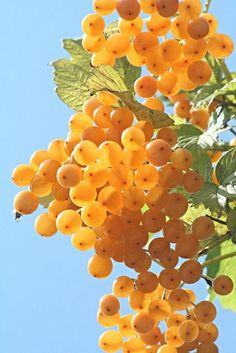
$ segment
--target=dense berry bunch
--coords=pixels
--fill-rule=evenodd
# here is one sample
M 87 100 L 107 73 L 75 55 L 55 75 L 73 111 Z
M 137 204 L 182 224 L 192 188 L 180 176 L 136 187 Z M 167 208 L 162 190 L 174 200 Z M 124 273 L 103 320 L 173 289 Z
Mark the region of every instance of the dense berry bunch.
M 83 20 L 82 27 L 84 33 L 83 48 L 92 54 L 91 63 L 95 66 L 103 64 L 114 65 L 117 58 L 126 57 L 132 65 L 145 68 L 148 73 L 138 79 L 134 86 L 137 96 L 148 99 L 146 105 L 153 109 L 163 110 L 162 102 L 153 96 L 158 93 L 168 98 L 171 102 L 175 102 L 175 113 L 179 116 L 204 129 L 207 127 L 210 114 L 221 102 L 222 97 L 217 98 L 208 109 L 192 111 L 191 103 L 184 92 L 189 92 L 207 83 L 212 75 L 212 70 L 206 59 L 207 54 L 219 61 L 229 56 L 233 50 L 233 42 L 228 35 L 217 33 L 218 25 L 217 19 L 211 14 L 202 12 L 202 6 L 200 0 L 140 0 L 121 0 L 117 1 L 102 0 L 93 2 L 95 13 L 87 15 Z M 106 26 L 103 16 L 113 13 L 116 9 L 119 15 L 118 28 L 111 31 Z M 145 21 L 143 17 L 147 15 L 151 15 Z
M 134 278 L 119 276 L 113 284 L 112 293 L 105 295 L 100 302 L 97 318 L 99 323 L 106 328 L 117 326 L 117 330 L 108 330 L 99 339 L 99 346 L 107 353 L 117 352 L 122 348 L 123 353 L 186 353 L 196 348 L 197 353 L 217 353 L 218 349 L 214 343 L 218 336 L 217 328 L 213 322 L 216 316 L 216 310 L 213 304 L 207 301 L 197 302 L 194 292 L 183 286 L 195 283 L 204 277 L 219 295 L 228 295 L 234 287 L 230 278 L 223 276 L 213 279 L 205 278 L 198 256 L 202 242 L 211 238 L 215 231 L 214 222 L 204 215 L 197 218 L 188 226 L 182 218 L 188 210 L 188 200 L 186 194 L 200 191 L 204 183 L 202 176 L 192 169 L 193 156 L 187 149 L 176 147 L 178 141 L 175 128 L 165 127 L 157 130 L 147 121 L 138 121 L 132 111 L 121 103 L 115 95 L 103 90 L 85 102 L 82 112 L 75 113 L 69 121 L 69 132 L 65 140 L 56 139 L 51 142 L 46 150 L 38 150 L 31 157 L 29 163 L 20 165 L 13 170 L 12 181 L 18 186 L 28 188 L 15 195 L 14 208 L 19 215 L 29 215 L 38 209 L 41 198 L 52 197 L 46 211 L 35 219 L 35 231 L 44 237 L 53 236 L 57 231 L 70 237 L 74 247 L 80 251 L 95 250 L 88 263 L 88 272 L 93 276 L 100 279 L 108 277 L 112 271 L 114 262 L 121 262 L 134 271 Z M 114 65 L 117 58 L 125 56 L 132 65 L 145 66 L 150 75 L 144 75 L 135 82 L 134 89 L 138 96 L 145 98 L 144 105 L 155 110 L 164 111 L 164 103 L 155 96 L 157 92 L 174 102 L 176 114 L 206 129 L 210 112 L 216 109 L 221 97 L 207 110 L 191 111 L 191 104 L 182 91 L 190 91 L 207 82 L 211 76 L 211 68 L 204 59 L 207 52 L 220 59 L 229 55 L 234 47 L 228 35 L 216 34 L 217 20 L 211 15 L 202 13 L 201 3 L 197 0 L 139 0 L 93 0 L 94 13 L 85 17 L 82 24 L 84 33 L 83 46 L 91 55 L 91 63 L 95 66 L 103 64 Z M 116 10 L 120 17 L 116 33 L 107 36 L 103 17 Z M 132 313 L 120 317 L 120 298 L 128 298 Z M 151 271 L 152 263 L 156 263 L 162 268 L 158 274 Z M 144 21 L 140 15 L 141 11 L 150 15 L 144 29 Z M 219 158 L 220 154 L 210 154 L 213 162 Z
M 177 142 L 177 136 L 173 127 L 160 128 L 156 134 L 151 124 L 145 121 L 136 122 L 133 113 L 126 107 L 113 108 L 117 101 L 116 97 L 106 92 L 100 92 L 97 96 L 87 101 L 84 105 L 83 112 L 74 114 L 69 121 L 69 132 L 66 140 L 56 139 L 50 143 L 47 150 L 36 151 L 32 156 L 29 164 L 16 167 L 12 175 L 13 180 L 16 185 L 30 188 L 17 194 L 14 203 L 15 210 L 22 215 L 30 214 L 36 210 L 41 197 L 52 195 L 53 199 L 50 203 L 47 211 L 36 218 L 35 229 L 41 236 L 50 237 L 58 231 L 65 235 L 69 235 L 75 248 L 82 251 L 94 248 L 94 254 L 88 262 L 88 272 L 96 278 L 105 278 L 112 272 L 113 262 L 122 262 L 138 274 L 136 280 L 121 275 L 112 286 L 114 294 L 106 296 L 101 300 L 98 321 L 105 327 L 119 326 L 119 331 L 108 331 L 100 337 L 99 344 L 105 352 L 114 352 L 123 347 L 123 352 L 135 352 L 136 347 L 143 352 L 162 352 L 183 352 L 192 347 L 198 346 L 198 353 L 206 346 L 212 352 L 217 351 L 213 343 L 217 336 L 217 330 L 212 322 L 215 317 L 215 310 L 213 304 L 201 302 L 195 306 L 195 297 L 192 291 L 181 288 L 184 283 L 191 284 L 202 278 L 202 266 L 196 259 L 200 246 L 200 241 L 208 239 L 214 234 L 214 222 L 206 216 L 197 217 L 192 224 L 191 229 L 187 227 L 182 219 L 188 208 L 188 202 L 181 189 L 191 193 L 199 192 L 203 185 L 203 178 L 192 169 L 192 155 L 187 149 L 174 147 Z M 218 294 L 228 294 L 232 289 L 232 281 L 227 277 L 215 279 L 212 286 Z M 117 297 L 128 297 L 131 308 L 136 314 L 129 314 L 121 318 L 119 313 L 120 305 Z M 157 262 L 162 268 L 158 276 L 149 270 L 153 262 Z M 161 333 L 157 325 L 160 320 L 166 322 L 168 328 Z M 156 234 L 150 242 L 149 234 Z M 187 315 L 181 312 L 186 309 Z

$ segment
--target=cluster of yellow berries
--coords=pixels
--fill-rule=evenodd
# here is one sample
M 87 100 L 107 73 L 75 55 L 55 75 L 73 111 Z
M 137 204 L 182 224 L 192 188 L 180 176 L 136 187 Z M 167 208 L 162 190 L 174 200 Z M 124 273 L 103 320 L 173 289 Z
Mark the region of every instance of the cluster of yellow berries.
M 158 0 L 128 0 L 97 0 L 92 2 L 95 13 L 87 15 L 83 20 L 82 27 L 84 33 L 83 42 L 84 49 L 92 54 L 91 62 L 94 67 L 104 64 L 114 66 L 117 58 L 126 57 L 130 64 L 139 67 L 143 67 L 151 74 L 140 77 L 135 83 L 134 88 L 137 95 L 146 99 L 145 105 L 152 109 L 164 111 L 164 106 L 160 98 L 154 97 L 157 93 L 167 97 L 170 101 L 175 103 L 175 113 L 179 116 L 188 120 L 203 129 L 207 128 L 210 114 L 222 102 L 216 99 L 208 109 L 192 110 L 191 103 L 184 92 L 189 92 L 206 83 L 210 80 L 212 73 L 211 67 L 205 59 L 207 52 L 216 59 L 224 59 L 232 53 L 234 45 L 232 39 L 227 35 L 217 33 L 218 21 L 214 16 L 208 13 L 202 13 L 202 6 L 200 0 Z M 119 13 L 118 30 L 106 31 L 106 24 L 103 17 L 112 14 L 115 10 Z M 150 16 L 144 21 L 141 12 Z
M 143 352 L 176 353 L 196 343 L 200 352 L 207 347 L 215 347 L 213 342 L 216 337 L 215 325 L 210 322 L 214 319 L 202 321 L 195 314 L 197 308 L 203 306 L 203 310 L 213 310 L 213 304 L 204 302 L 196 305 L 194 295 L 191 291 L 180 288 L 184 283 L 193 284 L 202 277 L 202 266 L 197 260 L 201 240 L 209 239 L 214 233 L 214 222 L 206 216 L 196 218 L 189 229 L 182 219 L 188 208 L 188 201 L 181 191 L 175 192 L 175 187 L 181 187 L 189 193 L 199 192 L 204 184 L 203 178 L 195 171 L 191 169 L 193 156 L 186 148 L 174 148 L 177 142 L 177 135 L 173 128 L 167 127 L 159 129 L 156 134 L 150 122 L 142 121 L 136 122 L 132 111 L 125 107 L 113 107 L 117 102 L 117 98 L 108 92 L 99 92 L 96 97 L 90 99 L 83 105 L 83 112 L 74 114 L 69 121 L 69 132 L 65 140 L 57 139 L 50 143 L 47 150 L 39 150 L 32 155 L 29 164 L 20 165 L 13 170 L 12 179 L 16 185 L 30 188 L 17 193 L 14 202 L 15 211 L 23 215 L 31 214 L 37 209 L 40 197 L 52 195 L 53 199 L 49 204 L 47 210 L 36 218 L 35 229 L 41 236 L 50 237 L 58 231 L 65 235 L 70 235 L 73 246 L 80 251 L 94 249 L 95 253 L 88 262 L 88 270 L 91 275 L 100 279 L 109 276 L 113 267 L 113 261 L 121 262 L 139 274 L 136 281 L 124 276 L 117 279 L 113 289 L 115 295 L 109 296 L 119 308 L 116 297 L 129 297 L 130 306 L 137 313 L 120 318 L 120 314 L 108 305 L 108 309 L 99 311 L 98 321 L 107 328 L 119 324 L 119 331 L 109 331 L 100 336 L 99 345 L 106 353 L 114 353 L 122 347 L 124 353 L 134 353 L 137 346 Z M 232 289 L 232 282 L 227 276 L 215 280 L 214 288 L 218 294 L 228 294 Z M 163 269 L 158 276 L 149 270 L 153 262 L 157 262 Z M 161 320 L 167 321 L 168 329 L 162 333 L 156 324 Z M 191 316 L 174 312 L 187 309 Z M 149 233 L 158 234 L 149 242 Z M 210 345 L 205 340 L 209 336 L 213 335 Z
M 92 54 L 91 62 L 95 67 L 102 64 L 115 65 L 116 59 L 126 56 L 129 62 L 135 66 L 144 66 L 150 74 L 139 78 L 135 84 L 135 90 L 138 95 L 145 98 L 153 97 L 157 91 L 163 95 L 169 97 L 176 95 L 180 90 L 189 91 L 208 82 L 212 73 L 211 68 L 204 58 L 208 52 L 215 58 L 221 59 L 230 55 L 233 50 L 233 43 L 229 36 L 216 33 L 218 25 L 216 18 L 212 15 L 207 13 L 202 13 L 202 6 L 200 0 L 153 0 L 119 0 L 109 1 L 98 0 L 93 2 L 95 13 L 87 15 L 83 20 L 82 27 L 84 33 L 83 48 Z M 103 16 L 111 14 L 116 10 L 120 16 L 117 33 L 106 35 L 106 26 Z M 141 11 L 150 16 L 145 22 L 141 16 Z
M 111 353 L 118 351 L 122 348 L 122 353 L 186 353 L 196 349 L 196 353 L 218 353 L 218 349 L 214 342 L 218 337 L 218 331 L 217 327 L 213 322 L 216 316 L 216 309 L 213 304 L 205 300 L 195 304 L 196 297 L 193 291 L 189 289 L 184 289 L 179 287 L 180 281 L 179 276 L 173 273 L 169 276 L 160 274 L 159 278 L 152 272 L 146 271 L 140 273 L 135 281 L 127 276 L 118 277 L 113 284 L 113 293 L 105 295 L 100 300 L 97 318 L 98 322 L 103 326 L 107 328 L 112 328 L 116 326 L 117 330 L 111 329 L 102 334 L 99 339 L 99 347 L 106 352 Z M 193 260 L 189 260 L 180 265 L 179 274 L 186 283 L 194 283 L 201 277 L 202 269 L 200 264 Z M 221 294 L 228 294 L 232 287 L 232 282 L 225 276 L 221 276 L 213 281 L 213 288 Z M 120 299 L 127 298 L 131 309 L 131 313 L 120 317 Z M 164 286 L 159 283 L 165 281 Z
M 38 150 L 31 157 L 29 163 L 17 166 L 12 173 L 12 180 L 18 186 L 28 188 L 17 194 L 14 200 L 15 211 L 21 215 L 31 214 L 37 209 L 41 198 L 52 197 L 46 211 L 35 219 L 35 231 L 44 237 L 53 236 L 57 231 L 69 236 L 74 247 L 82 251 L 94 249 L 95 253 L 88 262 L 88 273 L 97 278 L 106 278 L 112 271 L 114 261 L 123 263 L 139 275 L 135 279 L 122 275 L 113 283 L 113 293 L 106 295 L 101 299 L 97 318 L 99 323 L 108 329 L 117 326 L 118 330 L 109 330 L 100 337 L 99 345 L 106 353 L 113 353 L 122 349 L 123 353 L 186 353 L 196 348 L 197 353 L 217 353 L 218 349 L 214 342 L 219 334 L 213 321 L 217 311 L 212 303 L 204 301 L 195 304 L 196 298 L 193 290 L 182 288 L 185 284 L 192 284 L 204 277 L 203 268 L 198 259 L 201 241 L 211 238 L 215 231 L 214 222 L 206 216 L 197 217 L 189 227 L 182 219 L 188 209 L 188 201 L 183 192 L 194 193 L 200 191 L 204 183 L 202 176 L 192 169 L 193 156 L 187 149 L 175 147 L 178 139 L 174 128 L 164 127 L 155 132 L 151 122 L 137 121 L 132 111 L 126 107 L 111 93 L 102 91 L 86 101 L 81 112 L 75 113 L 69 121 L 69 132 L 65 140 L 57 138 L 51 142 L 46 150 Z M 177 114 L 204 128 L 209 118 L 209 111 L 192 112 L 190 103 L 180 90 L 189 91 L 207 82 L 211 76 L 211 68 L 203 59 L 207 52 L 217 58 L 224 58 L 232 52 L 233 44 L 228 36 L 216 34 L 217 22 L 214 16 L 202 13 L 202 7 L 199 0 L 101 0 L 93 0 L 94 13 L 85 17 L 82 23 L 84 33 L 83 46 L 91 55 L 91 63 L 95 66 L 103 64 L 114 65 L 117 58 L 126 56 L 131 65 L 145 66 L 151 75 L 142 76 L 133 84 L 136 94 L 146 99 L 143 104 L 149 108 L 164 111 L 162 100 L 154 97 L 157 91 L 174 102 Z M 228 276 L 221 276 L 210 280 L 216 293 L 226 295 L 232 291 L 233 283 Z M 106 36 L 104 16 L 116 10 L 120 16 L 117 33 Z M 128 298 L 133 313 L 120 317 L 120 303 L 118 298 Z M 158 275 L 150 271 L 153 261 L 163 267 Z M 146 22 L 147 31 L 143 31 L 144 22 L 140 14 L 141 10 L 150 15 Z M 150 234 L 157 234 L 149 242 Z M 166 37 L 169 31 L 173 38 Z

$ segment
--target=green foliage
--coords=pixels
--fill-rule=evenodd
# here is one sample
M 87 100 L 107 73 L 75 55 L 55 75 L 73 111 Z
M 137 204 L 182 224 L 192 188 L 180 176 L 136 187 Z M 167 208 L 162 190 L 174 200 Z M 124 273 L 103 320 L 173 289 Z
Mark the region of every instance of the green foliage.
M 168 126 L 173 124 L 173 120 L 166 114 L 155 110 L 151 110 L 135 100 L 132 93 L 128 89 L 118 71 L 110 66 L 104 65 L 93 69 L 91 76 L 88 83 L 90 88 L 91 93 L 94 94 L 99 91 L 103 91 L 106 90 L 111 92 L 117 96 L 126 106 L 132 110 L 138 120 L 147 120 L 151 122 L 155 128 L 159 128 L 164 126 Z
M 195 109 L 203 108 L 207 108 L 210 103 L 215 92 L 217 90 L 223 85 L 219 84 L 215 84 L 217 83 L 209 85 L 208 85 L 201 88 L 197 90 L 197 92 L 189 94 L 192 99 L 193 107 Z
M 199 128 L 191 125 L 183 125 L 179 127 L 177 131 L 179 139 L 178 141 L 179 145 L 186 148 L 190 148 L 194 145 L 198 146 L 205 150 L 214 150 L 223 151 L 228 148 L 228 144 L 223 143 L 219 138 L 219 134 L 229 129 L 225 127 L 227 121 L 224 114 L 222 112 L 219 116 L 217 113 L 213 113 L 209 121 L 209 125 L 207 130 L 203 131 Z
M 210 81 L 208 83 L 209 86 L 211 86 L 217 83 L 222 82 L 223 78 L 223 73 L 219 63 L 218 60 L 208 53 L 207 52 L 206 59 L 207 61 L 211 67 L 213 72 L 213 76 L 212 74 Z
M 114 68 L 105 64 L 96 68 L 92 68 L 90 62 L 90 56 L 83 48 L 81 39 L 74 40 L 70 39 L 63 40 L 63 46 L 71 56 L 71 60 L 67 59 L 61 59 L 51 63 L 54 69 L 53 74 L 53 78 L 56 85 L 56 92 L 61 100 L 74 110 L 80 111 L 85 101 L 92 95 L 99 91 L 104 90 L 110 91 L 116 93 L 120 100 L 133 110 L 138 120 L 146 119 L 152 122 L 154 126 L 158 128 L 164 126 L 173 125 L 173 120 L 167 114 L 152 110 L 135 101 L 133 97 L 134 90 L 133 87 L 134 81 L 141 75 L 141 69 L 130 64 L 126 58 L 118 59 Z
M 53 78 L 56 85 L 56 92 L 59 98 L 72 109 L 77 111 L 81 110 L 84 103 L 89 97 L 89 90 L 87 84 L 86 84 L 89 73 L 84 67 L 74 63 L 66 59 L 61 59 L 53 63 L 54 72 L 53 74 Z M 81 82 L 85 82 L 82 85 Z
M 119 33 L 118 26 L 118 20 L 114 20 L 116 21 L 113 21 L 106 27 L 105 32 L 106 37 L 108 37 L 112 35 L 113 34 Z
M 196 91 L 191 92 L 190 96 L 192 99 L 193 105 L 193 109 L 202 108 L 207 108 L 212 101 L 217 97 L 220 96 L 224 96 L 224 100 L 226 100 L 228 104 L 236 103 L 235 102 L 235 101 L 236 79 L 234 79 L 229 82 L 226 83 L 223 81 L 219 83 L 212 83 L 212 82 Z
M 207 152 L 213 150 L 223 151 L 229 149 L 229 145 L 222 142 L 219 137 L 220 133 L 226 130 L 225 125 L 227 120 L 223 111 L 218 117 L 218 113 L 213 113 L 209 122 L 209 126 L 207 130 L 203 131 L 199 128 L 189 125 L 179 125 L 176 130 L 178 135 L 178 146 L 189 149 L 193 156 L 193 169 L 199 172 L 204 178 L 206 183 L 200 192 L 191 195 L 187 194 L 189 201 L 195 206 L 202 204 L 211 211 L 215 211 L 224 210 L 229 200 L 236 200 L 236 148 L 232 148 L 224 154 L 218 162 L 216 168 L 216 175 L 221 185 L 218 186 L 212 182 L 212 174 L 213 170 L 211 160 Z
M 234 147 L 233 147 L 221 157 L 217 164 L 216 169 L 216 175 L 218 180 L 223 186 L 227 185 L 232 182 L 233 184 L 234 182 L 236 186 L 236 148 Z
M 221 185 L 220 188 L 225 194 L 228 199 L 231 200 L 236 200 L 236 148 L 234 147 L 233 147 L 221 157 L 216 166 L 216 176 Z
M 226 204 L 226 196 L 222 195 L 221 191 L 219 187 L 213 183 L 209 182 L 206 182 L 203 187 L 202 190 L 197 193 L 193 194 L 189 196 L 190 202 L 195 206 L 201 204 L 203 204 L 206 209 L 208 209 L 213 212 L 215 211 L 216 212 L 225 208 Z
M 134 92 L 134 83 L 138 77 L 139 78 L 141 75 L 141 68 L 131 65 L 126 58 L 121 58 L 117 60 L 115 67 L 115 69 L 119 72 L 120 76 L 123 80 L 126 86 L 130 92 Z
M 117 70 L 114 68 L 108 65 L 102 65 L 92 70 L 88 83 L 91 94 L 95 94 L 96 92 L 106 90 L 106 91 L 115 92 L 124 92 L 128 91 L 128 89 L 124 81 Z
M 236 115 L 236 101 L 235 97 L 236 81 L 234 74 L 227 73 L 227 68 L 222 60 L 216 60 L 208 54 L 206 58 L 212 69 L 213 73 L 210 81 L 205 85 L 196 89 L 188 94 L 194 109 L 202 108 L 207 109 L 212 102 L 217 99 L 220 105 L 211 116 L 206 130 L 185 123 L 185 120 L 175 116 L 171 117 L 164 113 L 150 109 L 144 106 L 135 99 L 133 84 L 141 74 L 141 69 L 130 64 L 126 58 L 117 59 L 114 67 L 104 65 L 97 67 L 91 67 L 91 55 L 82 48 L 82 39 L 65 39 L 62 46 L 69 54 L 71 58 L 58 60 L 53 63 L 53 76 L 59 98 L 71 108 L 76 111 L 80 111 L 85 101 L 99 91 L 110 91 L 119 98 L 119 104 L 129 107 L 134 113 L 138 120 L 148 120 L 157 129 L 166 126 L 174 125 L 178 135 L 178 143 L 176 147 L 181 147 L 189 149 L 193 156 L 193 169 L 199 172 L 204 178 L 205 184 L 200 192 L 193 194 L 182 191 L 187 197 L 191 206 L 183 219 L 191 228 L 191 223 L 196 217 L 207 214 L 226 220 L 228 226 L 216 223 L 216 233 L 211 239 L 201 243 L 202 250 L 218 241 L 229 229 L 231 233 L 231 239 L 212 249 L 207 256 L 207 260 L 214 260 L 207 266 L 207 275 L 213 278 L 220 274 L 227 274 L 236 280 L 236 257 L 228 258 L 221 261 L 214 261 L 217 257 L 226 255 L 235 252 L 236 247 L 233 243 L 234 238 L 236 242 L 236 209 L 230 210 L 236 199 L 236 148 L 230 148 L 229 144 L 221 140 L 221 133 L 230 129 L 229 123 Z M 216 165 L 216 177 L 221 185 L 217 185 L 212 182 L 212 175 L 213 169 L 212 162 L 208 154 L 209 151 L 221 151 L 225 152 Z M 233 293 L 228 296 L 219 298 L 224 308 L 232 308 L 236 312 L 236 300 L 235 302 L 236 288 Z M 114 21 L 105 29 L 105 37 L 118 33 L 118 21 Z M 51 196 L 40 199 L 40 204 L 47 207 L 51 200 Z M 211 289 L 209 297 L 213 300 L 217 297 Z M 169 105 L 167 97 L 162 98 Z
M 235 208 L 229 212 L 227 218 L 227 226 L 229 229 L 233 234 L 234 236 L 236 233 L 236 208 Z
M 134 92 L 134 88 L 133 88 L 135 80 L 140 76 L 141 70 L 138 68 L 130 64 L 126 58 L 122 58 L 117 60 L 117 62 L 114 68 L 108 65 L 103 65 L 96 68 L 91 68 L 88 80 L 89 80 L 88 84 L 89 84 L 90 93 L 94 94 L 98 91 L 103 90 L 123 92 L 129 91 L 130 92 Z
M 82 66 L 83 66 L 88 70 L 90 66 L 90 54 L 83 49 L 82 44 L 82 39 L 80 38 L 78 39 L 64 39 L 62 43 L 63 43 L 63 48 L 68 51 L 68 52 L 74 61 L 78 63 Z
M 84 103 L 88 98 L 90 94 L 87 84 L 87 80 L 90 74 L 90 55 L 83 49 L 82 44 L 82 39 L 72 40 L 74 39 L 64 39 L 63 42 L 63 46 L 68 52 L 71 56 L 71 60 L 67 59 L 60 59 L 52 63 L 53 69 L 53 78 L 56 85 L 56 92 L 61 100 L 71 108 L 77 111 L 81 110 Z
M 221 261 L 214 262 L 207 267 L 207 275 L 212 278 L 214 278 L 222 274 L 227 275 L 235 281 L 236 277 L 236 255 L 228 258 Z M 236 286 L 234 286 L 234 290 L 227 296 L 217 296 L 211 288 L 210 291 L 210 299 L 212 300 L 219 299 L 222 306 L 226 309 L 231 309 L 236 312 Z M 209 253 L 206 260 L 211 260 L 217 257 L 229 254 L 236 251 L 236 246 L 230 241 L 226 241 L 218 247 Z
M 220 270 L 220 261 L 218 261 L 211 265 L 207 266 L 207 276 L 209 276 L 211 278 L 215 278 L 218 274 Z M 218 246 L 208 253 L 206 260 L 210 260 L 220 256 L 221 254 L 221 246 Z M 216 295 L 214 291 L 210 288 L 209 289 L 211 300 L 215 300 L 214 299 Z
M 178 141 L 178 146 L 188 149 L 192 153 L 193 157 L 193 169 L 199 172 L 203 176 L 205 181 L 211 181 L 212 175 L 212 166 L 210 158 L 207 153 L 207 138 L 205 143 L 200 139 L 204 135 L 201 130 L 191 125 L 183 125 L 177 130 L 179 138 Z
M 48 207 L 50 203 L 50 202 L 54 200 L 54 198 L 52 194 L 49 195 L 44 197 L 40 197 L 39 200 L 39 204 L 43 206 L 44 208 L 48 208 Z

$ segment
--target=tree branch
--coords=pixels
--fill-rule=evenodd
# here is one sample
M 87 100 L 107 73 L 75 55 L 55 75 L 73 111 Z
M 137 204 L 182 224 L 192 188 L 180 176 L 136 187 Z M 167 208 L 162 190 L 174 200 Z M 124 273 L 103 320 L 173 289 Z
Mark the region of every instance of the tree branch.
M 202 257 L 200 256 L 206 255 L 215 248 L 231 238 L 231 234 L 232 233 L 228 232 L 226 234 L 219 237 L 211 243 L 205 248 L 201 250 L 200 251 L 196 257 L 197 258 Z
M 222 220 L 221 220 L 210 215 L 206 214 L 206 216 L 214 221 L 224 225 L 228 224 L 224 221 Z
M 236 132 L 232 129 L 234 128 L 230 128 L 230 132 L 235 136 L 236 136 Z
M 223 255 L 215 257 L 206 261 L 201 265 L 204 267 L 206 267 L 210 265 L 221 261 L 229 258 L 234 257 L 236 256 L 236 251 Z

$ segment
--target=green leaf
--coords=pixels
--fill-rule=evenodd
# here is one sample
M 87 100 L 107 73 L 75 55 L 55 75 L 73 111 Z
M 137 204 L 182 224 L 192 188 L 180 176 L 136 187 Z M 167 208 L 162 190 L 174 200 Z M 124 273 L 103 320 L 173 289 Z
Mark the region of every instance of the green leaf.
M 80 38 L 78 39 L 67 39 L 63 40 L 63 46 L 68 52 L 72 58 L 71 60 L 65 59 L 61 59 L 56 61 L 52 63 L 54 69 L 53 74 L 53 78 L 56 85 L 56 92 L 61 100 L 71 108 L 77 111 L 81 110 L 81 108 L 86 100 L 89 98 L 90 94 L 87 84 L 87 81 L 90 75 L 91 68 L 90 61 L 91 55 L 86 52 L 82 46 L 82 39 Z
M 174 121 L 170 118 L 170 116 L 165 113 L 157 111 L 158 110 L 153 110 L 136 101 L 133 97 L 133 95 L 129 92 L 117 92 L 113 93 L 116 94 L 126 106 L 130 108 L 133 112 L 137 119 L 138 120 L 146 120 L 150 122 L 151 122 L 154 127 L 155 128 L 159 128 L 167 126 L 173 125 Z
M 53 74 L 53 78 L 56 85 L 56 92 L 61 100 L 71 108 L 76 111 L 80 111 L 85 101 L 89 98 L 90 94 L 89 89 L 87 85 L 87 81 L 90 74 L 87 68 L 74 63 L 66 59 L 61 59 L 54 62 L 52 65 L 54 69 Z
M 236 282 L 236 256 L 233 256 L 218 262 L 214 262 L 207 267 L 207 275 L 213 278 L 223 274 L 228 276 L 232 279 L 235 284 Z M 213 300 L 218 298 L 222 306 L 226 309 L 230 309 L 236 312 L 236 285 L 233 290 L 229 295 L 225 296 L 219 296 L 214 293 L 213 290 L 210 290 L 210 299 Z M 236 251 L 236 246 L 230 241 L 226 241 L 214 250 L 209 253 L 207 260 L 213 259 L 218 256 L 222 256 Z
M 179 141 L 186 140 L 184 139 L 190 138 L 190 141 L 192 137 L 199 136 L 202 134 L 202 130 L 192 125 L 188 124 L 186 124 L 178 126 L 178 129 L 176 130 L 179 138 Z
M 206 182 L 203 187 L 198 193 L 191 194 L 190 193 L 189 198 L 191 202 L 194 206 L 202 204 L 207 208 L 213 212 L 216 211 L 216 212 L 220 210 L 225 208 L 226 204 L 227 196 L 223 190 L 222 190 L 216 185 L 212 183 L 208 182 Z
M 117 58 L 115 68 L 119 73 L 129 91 L 134 92 L 134 83 L 138 77 L 139 78 L 141 75 L 141 69 L 140 67 L 136 67 L 130 64 L 127 59 L 126 57 L 118 59 Z
M 106 27 L 105 32 L 105 36 L 108 37 L 112 35 L 113 34 L 119 33 L 118 22 L 118 20 L 114 20 L 116 21 L 113 21 Z
M 208 143 L 201 139 L 203 135 L 201 130 L 193 126 L 189 125 L 185 125 L 177 129 L 178 137 L 178 146 L 188 149 L 192 153 L 193 157 L 193 164 L 192 168 L 198 172 L 203 176 L 205 181 L 211 181 L 212 177 L 212 164 L 210 158 L 207 153 Z
M 236 186 L 236 148 L 234 147 L 231 149 L 222 156 L 219 160 L 216 167 L 216 176 L 221 185 L 227 185 L 234 181 Z
M 212 101 L 218 96 L 224 96 L 228 101 L 235 102 L 236 78 L 231 81 L 226 83 L 214 83 L 210 85 L 207 85 L 196 90 L 192 92 L 189 95 L 192 100 L 193 105 L 193 109 L 206 108 L 207 108 Z
M 236 208 L 234 208 L 234 209 L 230 211 L 227 217 L 226 223 L 227 221 L 227 226 L 231 232 L 236 233 Z
M 226 197 L 230 200 L 236 200 L 236 148 L 232 148 L 221 157 L 216 166 L 216 174 L 217 178 L 221 185 L 219 188 L 225 193 Z
M 209 276 L 211 278 L 215 278 L 220 269 L 220 262 L 217 262 L 207 267 L 207 276 Z M 220 248 L 219 246 L 215 248 L 210 252 L 209 252 L 206 258 L 206 260 L 209 260 L 216 257 L 220 256 Z M 209 293 L 209 297 L 212 302 L 215 299 L 216 295 L 216 294 L 212 289 L 210 286 L 208 291 Z
M 50 202 L 54 200 L 54 196 L 53 198 L 52 194 L 49 195 L 45 197 L 39 197 L 39 204 L 43 206 L 44 208 L 48 208 L 48 207 L 50 203 Z
M 207 61 L 210 65 L 212 69 L 213 73 L 209 82 L 211 85 L 215 83 L 218 83 L 222 81 L 223 77 L 224 76 L 219 64 L 215 58 L 213 56 L 208 53 L 207 52 L 206 59 Z
M 223 96 L 230 100 L 233 99 L 231 100 L 235 101 L 235 96 L 236 84 L 236 80 L 234 77 L 234 79 L 229 82 L 228 82 L 221 88 L 217 89 L 211 97 L 210 103 L 218 96 Z
M 133 86 L 134 82 L 141 74 L 141 69 L 130 64 L 126 58 L 121 58 L 116 60 L 115 68 L 104 65 L 92 71 L 90 60 L 91 60 L 91 55 L 82 47 L 82 38 L 77 39 L 67 39 L 63 40 L 63 46 L 71 56 L 71 60 L 63 59 L 56 61 L 52 64 L 54 68 L 53 77 L 56 84 L 56 91 L 60 99 L 64 102 L 71 108 L 75 110 L 80 110 L 83 104 L 90 97 L 90 87 L 92 92 L 100 90 L 101 85 L 106 89 L 110 91 L 114 90 L 121 91 L 125 91 L 129 90 L 132 92 L 134 91 Z M 96 87 L 99 79 L 99 87 Z M 112 79 L 113 84 L 110 83 Z M 111 25 L 110 30 L 113 28 Z
M 223 86 L 222 84 L 218 84 L 214 83 L 216 84 L 207 85 L 203 87 L 202 87 L 195 92 L 190 95 L 192 99 L 192 103 L 193 109 L 207 108 L 210 102 L 211 101 L 215 91 Z
M 166 114 L 155 110 L 151 110 L 135 100 L 132 93 L 128 90 L 126 85 L 119 73 L 116 69 L 106 65 L 102 65 L 92 70 L 92 73 L 88 83 L 91 93 L 94 94 L 99 91 L 107 91 L 111 92 L 119 98 L 127 107 L 131 109 L 138 120 L 146 120 L 151 122 L 155 128 L 159 128 L 165 126 L 173 125 L 173 120 Z
M 86 51 L 84 49 L 82 45 L 82 39 L 80 38 L 78 39 L 64 39 L 63 42 L 63 48 L 68 51 L 68 52 L 75 61 L 79 61 L 80 66 L 86 67 L 88 70 L 90 67 L 90 63 L 91 55 Z
M 182 146 L 192 146 L 196 144 L 202 148 L 206 150 L 225 150 L 226 145 L 220 141 L 218 136 L 220 132 L 222 132 L 226 130 L 224 127 L 225 122 L 225 118 L 224 114 L 217 116 L 217 114 L 213 114 L 212 118 L 210 120 L 209 128 L 205 131 L 191 125 L 185 125 L 179 128 L 177 131 L 179 139 L 179 144 Z
M 200 147 L 196 145 L 194 145 L 188 150 L 190 150 L 193 156 L 193 162 L 192 169 L 196 171 L 203 177 L 205 181 L 211 181 L 212 179 L 212 165 L 211 160 L 207 152 Z
M 171 115 L 171 117 L 174 121 L 174 125 L 177 126 L 183 126 L 181 125 L 185 124 L 185 119 L 180 117 L 176 115 Z
M 100 66 L 92 69 L 90 77 L 88 83 L 91 93 L 94 94 L 99 91 L 121 92 L 125 92 L 129 90 L 128 89 L 123 79 L 118 71 L 114 68 L 108 65 L 102 65 Z
M 218 272 L 219 272 L 220 266 L 220 262 L 216 262 L 213 264 L 208 266 L 207 269 L 207 276 L 211 277 L 209 278 L 214 278 L 216 277 Z M 221 255 L 221 246 L 217 246 L 217 247 L 211 250 L 208 254 L 206 258 L 207 261 L 212 259 Z

